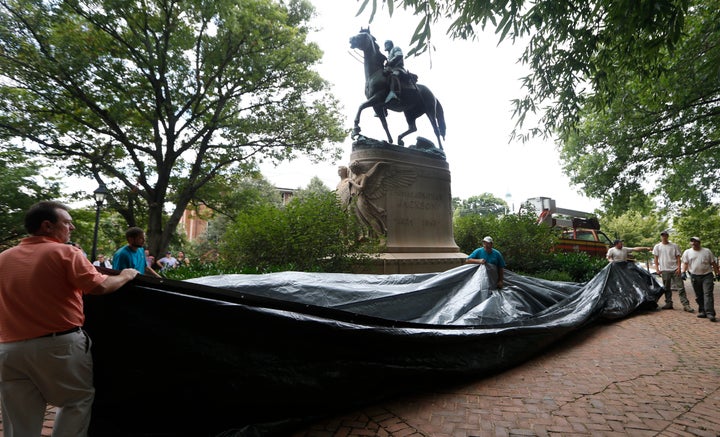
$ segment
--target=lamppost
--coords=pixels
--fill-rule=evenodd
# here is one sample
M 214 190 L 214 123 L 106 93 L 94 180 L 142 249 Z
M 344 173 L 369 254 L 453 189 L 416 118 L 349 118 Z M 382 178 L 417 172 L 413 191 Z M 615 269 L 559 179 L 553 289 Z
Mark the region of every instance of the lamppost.
M 91 261 L 96 261 L 96 256 L 98 233 L 100 213 L 101 208 L 106 197 L 108 193 L 108 191 L 104 183 L 100 183 L 99 187 L 93 192 L 93 196 L 95 200 L 96 204 L 96 214 L 93 241 L 91 255 Z

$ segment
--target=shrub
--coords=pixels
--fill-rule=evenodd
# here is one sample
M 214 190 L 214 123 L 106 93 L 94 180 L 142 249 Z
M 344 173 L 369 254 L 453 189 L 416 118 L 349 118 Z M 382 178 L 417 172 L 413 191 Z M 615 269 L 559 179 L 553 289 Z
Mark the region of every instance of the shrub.
M 499 220 L 497 216 L 467 215 L 454 217 L 453 226 L 454 238 L 461 251 L 469 254 L 477 248 L 482 246 L 482 239 L 487 235 L 492 235 L 498 242 L 503 240 L 499 239 L 496 232 Z
M 607 260 L 603 258 L 598 258 L 592 257 L 588 254 L 583 252 L 576 252 L 572 253 L 558 253 L 554 254 L 553 259 L 554 267 L 548 271 L 557 270 L 567 273 L 573 282 L 587 282 L 595 276 L 604 268 L 607 266 Z M 546 279 L 545 276 L 539 276 Z
M 362 261 L 370 253 L 375 253 L 378 249 L 371 243 L 363 244 L 358 241 L 359 227 L 353 215 L 347 213 L 340 204 L 334 192 L 309 193 L 301 199 L 294 199 L 284 208 L 271 205 L 261 205 L 240 214 L 230 226 L 220 247 L 220 256 L 229 265 L 257 267 L 258 272 L 286 270 L 339 272 L 350 271 L 352 265 Z
M 549 269 L 552 265 L 552 248 L 556 240 L 555 232 L 548 227 L 537 225 L 535 215 L 522 214 L 510 214 L 499 217 L 490 215 L 473 215 L 459 216 L 454 219 L 454 236 L 456 242 L 462 251 L 469 254 L 477 248 L 482 246 L 482 239 L 488 235 L 492 236 L 495 242 L 494 247 L 502 253 L 509 269 L 518 272 L 525 272 L 529 273 Z

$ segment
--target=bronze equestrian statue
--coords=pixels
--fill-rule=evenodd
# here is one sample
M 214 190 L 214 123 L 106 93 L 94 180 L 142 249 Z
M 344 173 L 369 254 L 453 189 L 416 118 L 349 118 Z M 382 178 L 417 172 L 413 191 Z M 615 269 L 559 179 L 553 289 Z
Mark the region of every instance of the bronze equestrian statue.
M 380 120 L 388 138 L 388 142 L 393 142 L 386 120 L 387 109 L 398 112 L 403 112 L 408 124 L 408 130 L 398 136 L 398 145 L 404 145 L 403 138 L 409 134 L 417 131 L 416 119 L 424 114 L 428 116 L 437 139 L 439 148 L 443 149 L 441 138 L 445 138 L 446 128 L 443 109 L 440 103 L 428 88 L 409 79 L 410 75 L 402 75 L 401 80 L 401 91 L 398 99 L 394 98 L 388 102 L 384 102 L 390 91 L 390 78 L 385 73 L 385 62 L 387 58 L 381 51 L 374 37 L 370 34 L 369 29 L 362 29 L 358 34 L 350 38 L 350 48 L 363 50 L 364 56 L 364 63 L 366 83 L 365 92 L 367 100 L 359 108 L 354 121 L 353 138 L 357 137 L 361 129 L 359 125 L 361 113 L 366 107 L 373 107 L 375 113 Z

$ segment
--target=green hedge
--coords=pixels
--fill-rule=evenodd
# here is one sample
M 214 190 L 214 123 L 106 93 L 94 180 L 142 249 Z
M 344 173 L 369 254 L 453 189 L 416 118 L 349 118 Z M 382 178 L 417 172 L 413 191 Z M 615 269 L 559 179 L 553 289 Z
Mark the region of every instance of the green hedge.
M 301 199 L 295 199 L 283 208 L 272 205 L 261 205 L 240 214 L 229 228 L 219 249 L 221 258 L 226 265 L 243 266 L 253 266 L 259 272 L 286 270 L 335 272 L 349 272 L 352 266 L 368 258 L 368 254 L 377 252 L 378 248 L 376 241 L 359 241 L 360 229 L 354 216 L 348 213 L 340 204 L 334 192 L 308 193 Z

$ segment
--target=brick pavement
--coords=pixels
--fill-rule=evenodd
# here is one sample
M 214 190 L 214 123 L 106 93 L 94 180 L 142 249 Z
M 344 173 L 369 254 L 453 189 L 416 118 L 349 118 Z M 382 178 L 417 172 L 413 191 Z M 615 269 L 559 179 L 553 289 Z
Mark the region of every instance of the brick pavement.
M 714 323 L 678 309 L 678 297 L 674 296 L 676 309 L 641 313 L 626 319 L 600 324 L 578 332 L 540 356 L 505 372 L 435 392 L 395 399 L 317 423 L 297 433 L 292 437 L 333 437 L 372 436 L 418 437 L 525 436 L 720 436 L 720 323 Z M 720 303 L 719 286 L 715 286 L 716 310 Z M 688 296 L 696 309 L 693 292 L 688 283 Z
M 532 360 L 501 373 L 429 393 L 398 398 L 319 422 L 295 433 L 292 437 L 334 437 L 373 436 L 415 437 L 532 436 L 689 436 L 720 437 L 720 325 L 684 312 L 677 307 L 673 310 L 640 313 L 629 318 L 584 329 Z M 49 408 L 44 436 L 49 436 L 54 412 Z M 716 308 L 720 309 L 720 286 L 715 286 Z M 693 290 L 688 286 L 688 296 L 695 307 Z

